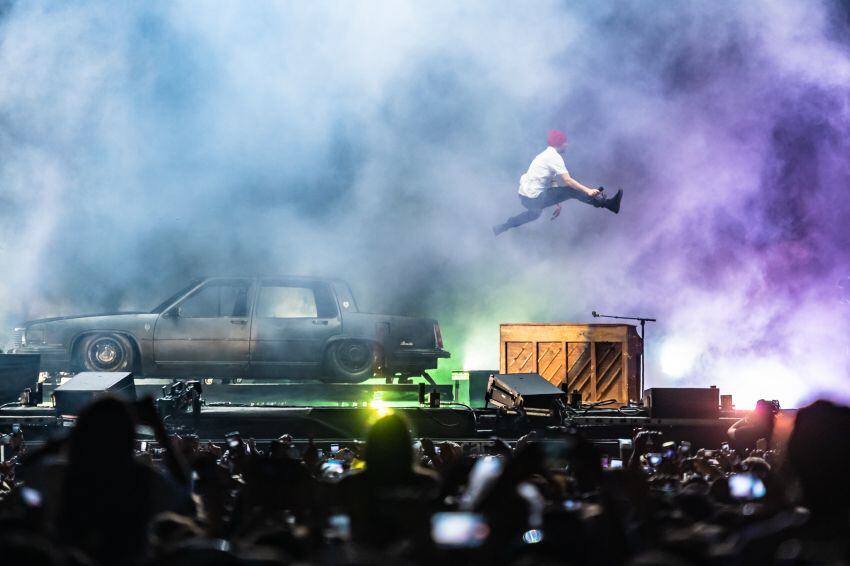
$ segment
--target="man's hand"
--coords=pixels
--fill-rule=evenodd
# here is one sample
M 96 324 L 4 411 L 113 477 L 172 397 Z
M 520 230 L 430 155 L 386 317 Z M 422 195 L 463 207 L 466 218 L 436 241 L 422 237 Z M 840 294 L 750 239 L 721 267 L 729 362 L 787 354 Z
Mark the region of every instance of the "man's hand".
M 592 189 L 587 193 L 589 197 L 593 198 L 597 198 L 601 193 L 602 191 L 598 189 Z
M 550 219 L 550 220 L 554 220 L 555 219 L 560 215 L 561 211 L 561 205 L 557 203 Z

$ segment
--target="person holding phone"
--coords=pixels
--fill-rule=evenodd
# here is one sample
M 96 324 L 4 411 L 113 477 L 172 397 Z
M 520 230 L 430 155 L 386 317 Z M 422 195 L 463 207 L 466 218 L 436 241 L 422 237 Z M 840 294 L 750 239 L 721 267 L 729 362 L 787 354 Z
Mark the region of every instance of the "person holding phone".
M 380 547 L 411 536 L 426 541 L 430 535 L 430 511 L 439 494 L 439 480 L 434 473 L 414 465 L 413 441 L 407 420 L 396 412 L 378 420 L 369 430 L 365 450 L 366 469 L 350 472 L 339 481 L 337 499 L 343 512 L 351 518 L 352 539 Z
M 147 525 L 156 514 L 169 511 L 190 515 L 195 511 L 190 492 L 190 475 L 180 453 L 174 450 L 152 400 L 147 399 L 132 405 L 117 397 L 104 396 L 95 400 L 81 412 L 71 433 L 68 445 L 68 461 L 59 484 L 59 507 L 53 522 L 60 541 L 85 553 L 104 565 L 130 563 L 134 557 L 143 555 L 148 544 Z M 164 448 L 163 460 L 165 471 L 141 463 L 135 456 L 135 434 L 137 423 L 154 428 L 157 443 Z
M 756 402 L 755 409 L 743 418 L 737 421 L 728 429 L 727 434 L 735 449 L 742 451 L 747 448 L 755 448 L 757 443 L 763 439 L 765 446 L 770 448 L 776 417 L 780 410 L 779 402 L 761 399 Z
M 616 214 L 619 212 L 622 195 L 622 189 L 612 198 L 605 198 L 602 194 L 602 188 L 592 189 L 584 185 L 572 177 L 566 167 L 564 160 L 567 144 L 567 137 L 562 131 L 552 129 L 547 136 L 547 147 L 533 159 L 527 171 L 520 179 L 518 191 L 521 204 L 527 210 L 492 228 L 496 236 L 508 230 L 533 221 L 540 217 L 544 209 L 554 206 L 553 219 L 560 215 L 560 203 L 570 199 L 575 199 L 598 208 L 605 208 Z

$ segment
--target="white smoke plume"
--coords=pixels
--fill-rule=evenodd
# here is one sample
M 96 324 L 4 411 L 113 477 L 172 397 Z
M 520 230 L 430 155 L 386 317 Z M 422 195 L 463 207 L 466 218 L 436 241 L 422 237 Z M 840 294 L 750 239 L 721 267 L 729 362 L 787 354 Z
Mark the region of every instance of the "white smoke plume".
M 647 385 L 718 385 L 743 407 L 764 396 L 792 405 L 822 393 L 841 397 L 850 370 L 848 293 L 850 89 L 848 3 L 775 1 L 564 3 L 365 1 L 204 3 L 184 0 L 144 3 L 0 1 L 0 321 L 7 327 L 27 318 L 86 311 L 149 308 L 192 276 L 228 273 L 306 273 L 344 276 L 364 307 L 439 318 L 453 358 L 445 367 L 496 367 L 499 321 L 591 321 L 589 311 L 656 316 L 649 328 Z M 515 185 L 552 126 L 566 130 L 571 142 L 566 165 L 583 184 L 625 189 L 619 216 L 570 202 L 558 220 L 543 219 L 494 239 L 489 227 L 520 211 Z

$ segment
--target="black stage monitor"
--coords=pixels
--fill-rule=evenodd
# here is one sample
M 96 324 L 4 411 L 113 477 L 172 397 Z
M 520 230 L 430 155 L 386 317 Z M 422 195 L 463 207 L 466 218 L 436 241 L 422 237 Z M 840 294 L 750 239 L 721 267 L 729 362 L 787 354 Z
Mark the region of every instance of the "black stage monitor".
M 77 374 L 67 382 L 56 388 L 54 392 L 56 407 L 59 414 L 72 415 L 78 415 L 83 408 L 97 397 L 108 393 L 132 401 L 136 399 L 134 380 L 132 372 L 83 372 Z
M 650 388 L 644 391 L 643 406 L 648 409 L 652 418 L 675 418 L 716 419 L 719 415 L 719 389 L 713 386 L 706 388 Z
M 0 404 L 8 403 L 17 401 L 24 390 L 28 388 L 35 390 L 38 381 L 40 358 L 40 354 L 0 354 Z
M 565 393 L 561 390 L 536 373 L 519 373 L 515 374 L 494 374 L 489 379 L 486 396 L 487 406 L 501 408 L 530 410 L 536 412 L 550 412 L 558 399 L 565 401 Z

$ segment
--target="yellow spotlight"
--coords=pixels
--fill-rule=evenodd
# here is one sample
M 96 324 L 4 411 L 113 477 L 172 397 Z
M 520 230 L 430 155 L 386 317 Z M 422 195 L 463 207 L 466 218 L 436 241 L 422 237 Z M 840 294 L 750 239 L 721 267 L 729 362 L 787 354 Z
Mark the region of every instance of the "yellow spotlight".
M 371 408 L 375 410 L 377 418 L 381 418 L 390 414 L 393 412 L 386 402 L 380 399 L 373 399 L 370 404 Z

